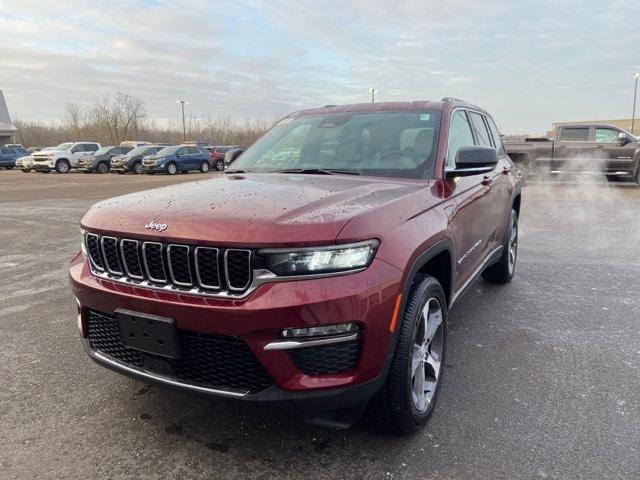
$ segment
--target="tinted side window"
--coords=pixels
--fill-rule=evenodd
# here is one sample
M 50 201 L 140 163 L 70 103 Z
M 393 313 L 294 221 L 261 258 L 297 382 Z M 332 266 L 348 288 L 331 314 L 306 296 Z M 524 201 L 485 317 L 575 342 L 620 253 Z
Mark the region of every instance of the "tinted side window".
M 595 133 L 595 141 L 599 143 L 618 143 L 619 139 L 618 140 L 619 131 L 608 128 L 596 128 Z
M 12 149 L 8 148 L 4 148 L 1 150 L 1 154 L 6 155 L 10 155 L 14 153 Z
M 491 116 L 486 116 L 485 119 L 490 129 L 494 144 L 496 146 L 499 155 L 504 155 L 505 151 L 499 131 Z
M 491 142 L 489 133 L 481 115 L 475 112 L 469 112 L 470 119 L 474 128 L 479 145 L 486 146 L 493 146 Z
M 202 152 L 196 147 L 188 147 L 189 153 L 192 154 L 199 154 Z
M 461 147 L 474 146 L 474 139 L 472 133 L 471 127 L 467 118 L 465 111 L 461 110 L 457 110 L 452 114 L 451 119 L 448 143 L 447 160 L 447 165 L 451 167 L 455 167 L 455 158 L 458 151 Z
M 89 152 L 94 152 L 98 150 L 99 149 L 97 145 L 95 144 L 84 144 L 84 151 Z
M 564 127 L 561 131 L 560 140 L 563 141 L 589 141 L 589 127 Z

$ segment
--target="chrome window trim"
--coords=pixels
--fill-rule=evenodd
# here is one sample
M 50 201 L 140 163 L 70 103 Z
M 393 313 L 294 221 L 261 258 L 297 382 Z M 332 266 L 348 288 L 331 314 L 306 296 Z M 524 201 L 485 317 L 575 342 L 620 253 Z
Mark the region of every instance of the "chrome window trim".
M 199 286 L 203 288 L 210 289 L 218 290 L 222 288 L 222 285 L 220 271 L 220 266 L 219 249 L 214 247 L 207 247 L 197 246 L 194 251 L 194 261 L 196 273 L 196 279 Z M 198 254 L 199 250 L 208 250 L 215 251 L 216 261 L 216 266 L 218 278 L 218 285 L 209 285 L 204 283 L 201 278 L 200 273 Z
M 101 248 L 104 265 L 107 271 L 112 274 L 117 275 L 122 275 L 125 273 L 122 269 L 122 263 L 118 255 L 118 238 L 116 237 L 104 235 L 100 237 L 100 248 Z M 111 239 L 115 241 L 115 247 L 116 255 L 118 258 L 118 262 L 120 265 L 121 270 L 120 271 L 112 269 L 107 258 L 104 247 L 104 243 L 105 239 Z
M 85 245 L 87 249 L 88 254 L 87 256 L 89 260 L 90 265 L 98 271 L 104 272 L 104 268 L 97 265 L 95 263 L 91 256 L 87 242 L 87 237 L 91 236 L 92 237 L 96 238 L 98 253 L 100 256 L 100 249 L 101 251 L 100 243 L 100 239 L 99 235 L 91 232 L 85 232 Z M 101 258 L 102 262 L 104 266 L 104 259 Z
M 178 244 L 168 244 L 166 248 L 167 252 L 167 262 L 169 269 L 170 278 L 173 284 L 184 287 L 193 287 L 194 285 L 189 256 L 191 250 L 188 245 Z M 191 281 L 190 283 L 181 282 L 177 281 L 174 275 L 172 266 L 171 255 L 171 251 L 172 247 L 183 248 L 187 248 L 187 266 L 189 274 Z
M 168 282 L 167 274 L 164 263 L 163 252 L 164 246 L 161 242 L 145 241 L 142 245 L 142 253 L 143 261 L 147 277 L 151 282 L 163 284 L 167 284 Z M 147 261 L 146 250 L 146 245 L 159 245 L 161 249 L 160 251 L 160 255 L 163 272 L 165 279 L 157 279 L 151 276 Z
M 251 267 L 251 263 L 253 251 L 246 249 L 236 249 L 232 248 L 230 249 L 226 249 L 224 255 L 224 260 L 225 278 L 227 286 L 229 290 L 238 292 L 243 291 L 249 287 L 252 283 L 253 271 Z M 229 252 L 249 252 L 248 263 L 247 261 L 249 277 L 248 280 L 244 286 L 240 288 L 238 287 L 233 287 L 230 282 L 228 264 L 228 256 Z
M 352 333 L 352 334 L 322 338 L 312 338 L 303 339 L 302 336 L 299 340 L 287 339 L 281 339 L 271 342 L 264 347 L 264 350 L 288 350 L 308 347 L 328 345 L 354 341 L 359 338 L 359 333 Z
M 140 276 L 132 274 L 128 267 L 124 250 L 123 246 L 125 242 L 135 242 L 136 255 L 137 255 L 141 270 L 144 269 L 142 260 L 141 262 L 139 247 L 140 243 L 138 240 L 124 238 L 120 240 L 120 251 L 122 259 L 124 270 L 127 276 L 135 280 L 144 280 L 144 275 Z

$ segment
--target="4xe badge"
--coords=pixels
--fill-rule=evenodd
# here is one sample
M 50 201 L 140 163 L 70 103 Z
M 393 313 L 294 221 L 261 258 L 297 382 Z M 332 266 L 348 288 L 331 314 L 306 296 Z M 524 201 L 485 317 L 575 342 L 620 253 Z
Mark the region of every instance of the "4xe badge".
M 167 229 L 167 224 L 161 224 L 153 222 L 149 222 L 151 223 L 146 224 L 144 228 L 146 229 L 155 230 L 161 232 Z

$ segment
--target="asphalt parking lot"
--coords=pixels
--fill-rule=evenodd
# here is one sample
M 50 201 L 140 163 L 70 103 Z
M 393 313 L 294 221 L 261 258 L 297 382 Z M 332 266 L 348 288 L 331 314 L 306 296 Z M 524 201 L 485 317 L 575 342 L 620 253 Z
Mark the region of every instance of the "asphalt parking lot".
M 0 171 L 0 460 L 0 479 L 68 478 L 137 478 L 160 479 L 217 478 L 362 478 L 517 479 L 541 478 L 640 479 L 640 187 L 592 182 L 537 182 L 525 186 L 521 219 L 520 251 L 515 282 L 502 288 L 479 281 L 451 312 L 447 367 L 438 407 L 426 429 L 413 437 L 388 436 L 369 416 L 348 431 L 328 430 L 304 424 L 286 411 L 213 400 L 148 386 L 96 366 L 86 357 L 77 335 L 74 300 L 67 283 L 67 262 L 79 247 L 78 220 L 94 201 L 118 194 L 218 175 L 140 176 L 24 173 Z

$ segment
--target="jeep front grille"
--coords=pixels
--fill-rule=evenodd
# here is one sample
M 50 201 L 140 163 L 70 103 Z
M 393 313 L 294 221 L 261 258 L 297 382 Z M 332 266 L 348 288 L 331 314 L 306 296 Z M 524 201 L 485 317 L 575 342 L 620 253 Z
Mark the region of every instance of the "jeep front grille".
M 94 275 L 140 286 L 206 295 L 241 296 L 250 288 L 253 280 L 252 251 L 243 249 L 226 249 L 180 244 L 171 244 L 87 233 L 84 240 L 90 264 Z

